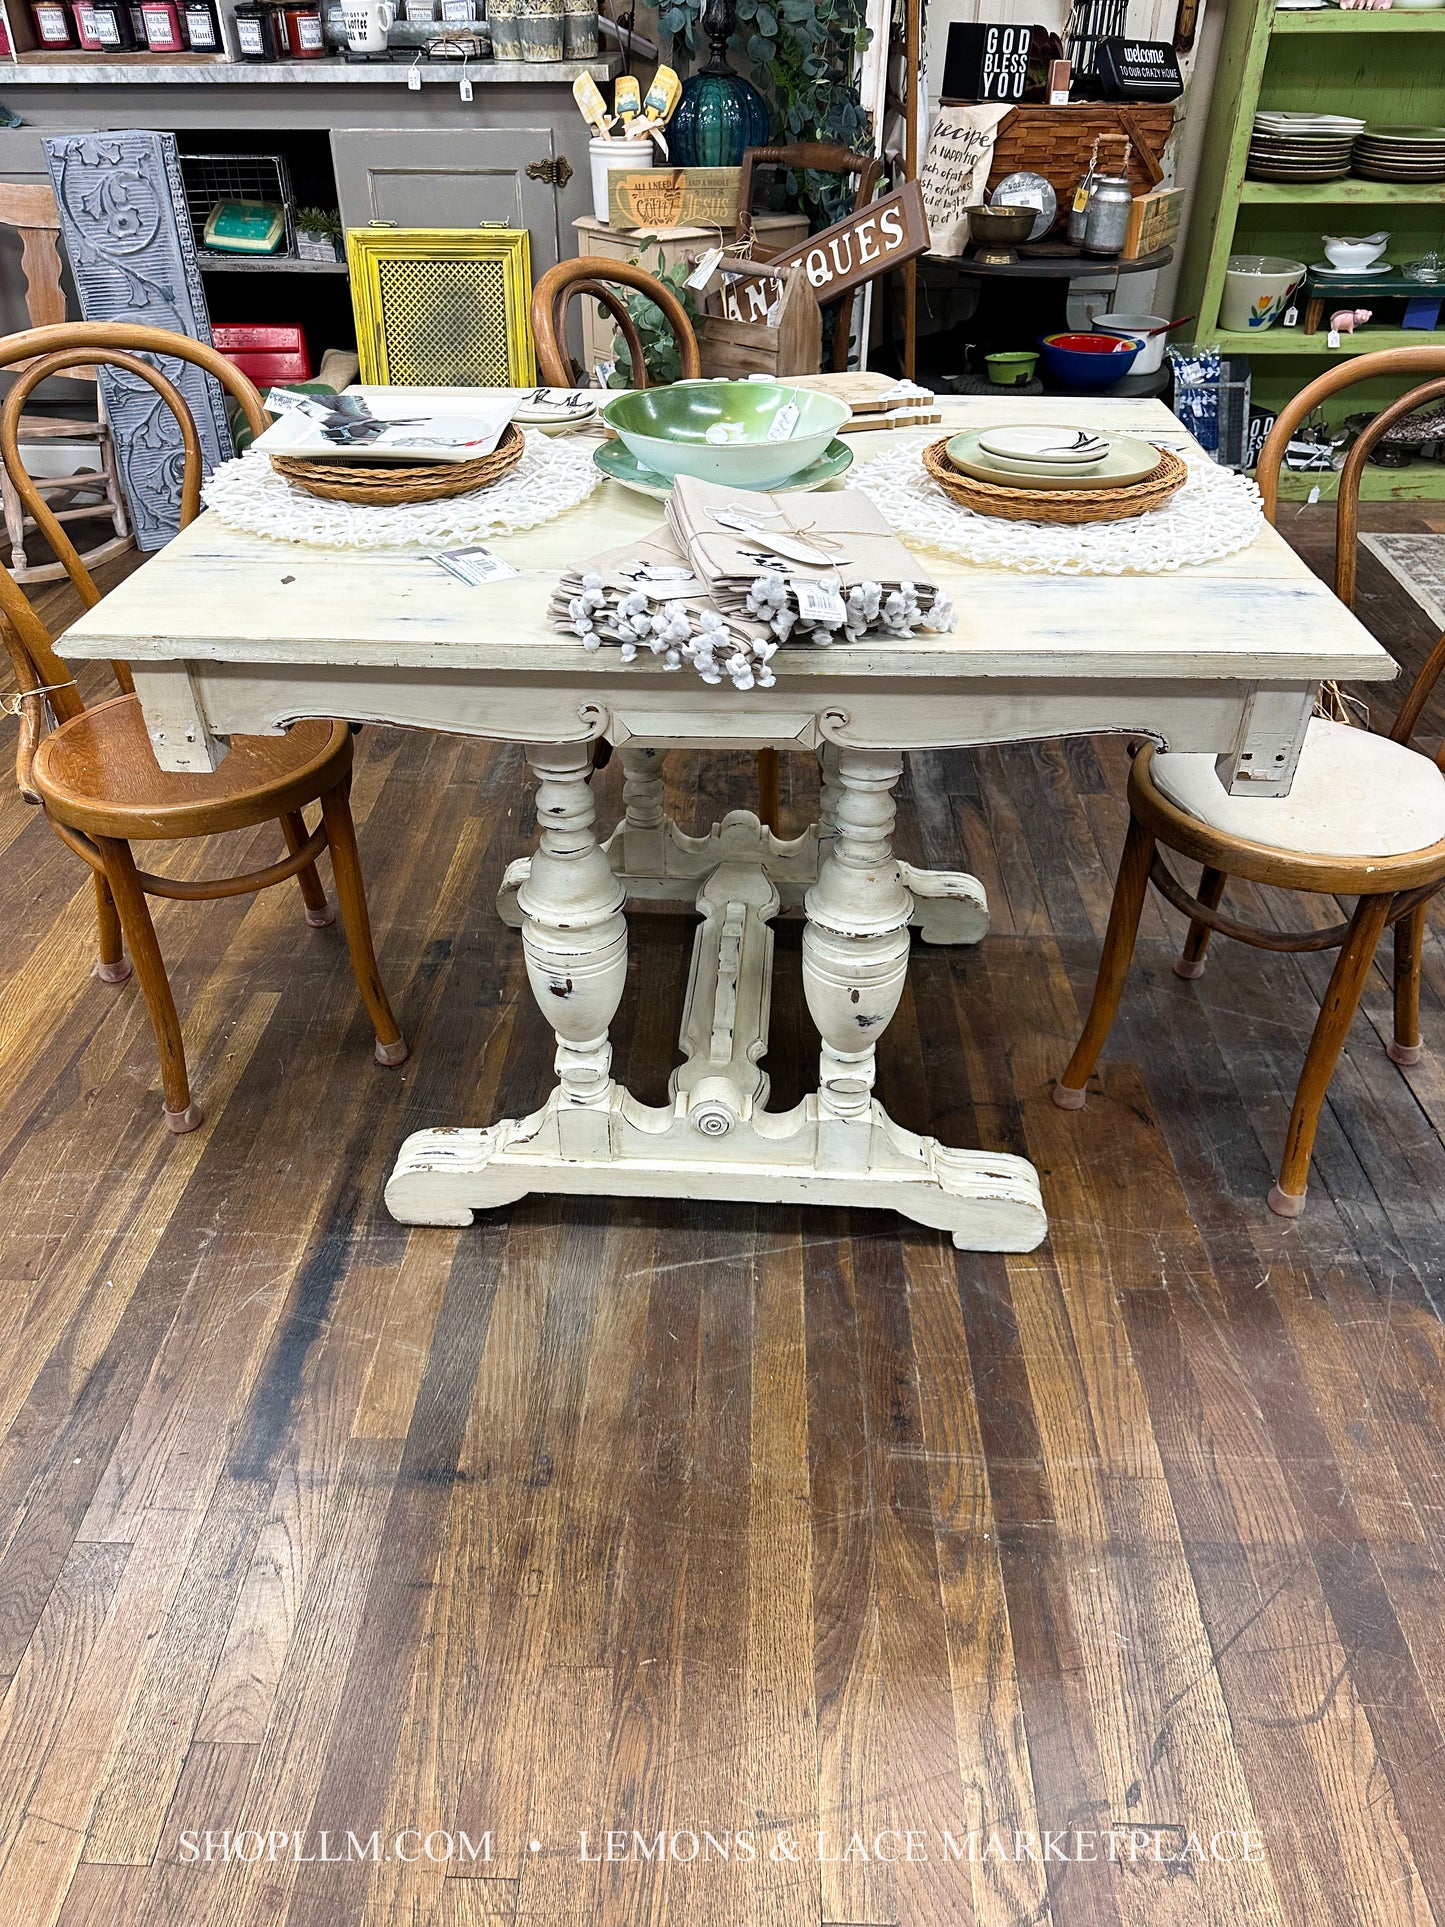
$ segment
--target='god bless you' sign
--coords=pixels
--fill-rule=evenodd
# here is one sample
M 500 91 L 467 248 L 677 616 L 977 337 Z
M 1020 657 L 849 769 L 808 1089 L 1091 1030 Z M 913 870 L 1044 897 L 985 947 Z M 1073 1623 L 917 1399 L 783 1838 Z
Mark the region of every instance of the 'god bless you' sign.
M 801 265 L 819 305 L 827 305 L 861 284 L 912 259 L 929 248 L 929 230 L 919 183 L 912 181 L 767 261 L 769 269 Z

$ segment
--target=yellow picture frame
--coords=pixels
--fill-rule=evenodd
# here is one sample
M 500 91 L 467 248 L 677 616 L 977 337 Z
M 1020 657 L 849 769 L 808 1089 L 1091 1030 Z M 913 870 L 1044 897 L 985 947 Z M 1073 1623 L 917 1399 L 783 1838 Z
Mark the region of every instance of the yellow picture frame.
M 535 352 L 530 320 L 531 271 L 529 231 L 498 226 L 469 229 L 395 227 L 378 224 L 350 229 L 345 236 L 362 383 L 372 385 L 525 387 L 536 385 Z

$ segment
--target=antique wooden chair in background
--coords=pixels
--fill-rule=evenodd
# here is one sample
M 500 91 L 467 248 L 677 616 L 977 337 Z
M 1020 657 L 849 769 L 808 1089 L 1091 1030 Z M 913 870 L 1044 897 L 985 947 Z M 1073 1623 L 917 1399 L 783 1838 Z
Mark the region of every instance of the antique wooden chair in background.
M 851 212 L 872 200 L 883 168 L 882 160 L 833 143 L 805 142 L 789 145 L 748 149 L 743 156 L 739 181 L 738 244 L 751 239 L 754 186 L 754 168 L 775 165 L 797 172 L 809 170 L 857 177 Z M 849 290 L 833 304 L 835 314 L 831 367 L 834 372 L 846 371 L 848 366 L 853 309 L 856 289 Z
M 697 378 L 702 373 L 698 342 L 686 311 L 672 290 L 642 268 L 605 258 L 584 256 L 557 264 L 542 275 L 534 287 L 531 315 L 540 379 L 550 385 L 571 387 L 575 373 L 565 345 L 568 308 L 573 300 L 585 297 L 596 299 L 613 317 L 627 344 L 639 388 L 648 386 L 641 343 L 618 287 L 641 293 L 661 309 L 674 331 L 685 379 Z M 756 752 L 760 819 L 776 830 L 779 816 L 779 771 L 777 750 L 766 748 Z
M 349 725 L 324 719 L 299 722 L 284 737 L 237 737 L 214 775 L 164 773 L 156 762 L 126 666 L 112 665 L 122 694 L 87 707 L 47 628 L 9 575 L 0 570 L 0 623 L 20 688 L 17 775 L 22 794 L 43 807 L 57 833 L 94 871 L 99 928 L 98 977 L 119 984 L 130 975 L 121 942 L 129 945 L 159 1048 L 165 1122 L 174 1133 L 192 1131 L 203 1119 L 190 1094 L 182 1035 L 146 897 L 206 900 L 254 892 L 295 876 L 311 924 L 333 920 L 314 862 L 329 847 L 353 972 L 376 1033 L 376 1061 L 398 1065 L 408 1053 L 378 976 L 348 795 L 353 752 Z M 0 460 L 88 608 L 102 599 L 86 566 L 19 461 L 17 442 L 25 402 L 35 384 L 79 364 L 104 362 L 150 384 L 174 413 L 184 442 L 181 526 L 200 512 L 201 458 L 195 423 L 182 396 L 165 376 L 140 357 L 147 352 L 197 363 L 234 395 L 255 432 L 269 421 L 257 390 L 223 355 L 191 339 L 143 325 L 74 323 L 27 331 L 0 341 L 0 369 L 26 362 L 0 411 Z M 289 854 L 262 869 L 217 878 L 175 880 L 137 870 L 132 841 L 203 837 L 267 822 L 278 821 Z M 323 820 L 310 831 L 302 811 L 319 800 Z M 47 706 L 57 725 L 47 733 Z
M 1093 1000 L 1080 1041 L 1052 1095 L 1062 1108 L 1078 1108 L 1116 1013 L 1149 882 L 1191 921 L 1176 973 L 1190 979 L 1200 976 L 1212 931 L 1281 953 L 1339 949 L 1297 1088 L 1279 1178 L 1267 1201 L 1280 1216 L 1297 1217 L 1305 1207 L 1308 1171 L 1321 1109 L 1384 928 L 1394 928 L 1394 1034 L 1387 1053 L 1401 1065 L 1420 1059 L 1419 987 L 1426 904 L 1445 883 L 1445 747 L 1434 762 L 1409 744 L 1445 663 L 1444 635 L 1421 667 L 1387 737 L 1318 717 L 1311 721 L 1292 789 L 1286 798 L 1230 796 L 1217 778 L 1213 755 L 1141 750 L 1132 763 L 1129 785 L 1130 819 Z M 1261 451 L 1257 471 L 1268 517 L 1275 519 L 1281 458 L 1296 426 L 1339 388 L 1379 376 L 1445 374 L 1445 348 L 1420 347 L 1366 354 L 1331 368 L 1282 409 Z M 1316 894 L 1358 897 L 1348 920 L 1305 933 L 1256 928 L 1218 907 L 1230 877 Z M 1359 479 L 1370 451 L 1390 426 L 1414 409 L 1445 396 L 1445 379 L 1415 388 L 1379 413 L 1354 443 L 1339 480 L 1334 585 L 1340 600 L 1354 606 Z M 1197 890 L 1191 894 L 1164 865 L 1159 844 L 1203 866 Z
M 26 444 L 94 444 L 98 466 L 64 475 L 32 478 L 41 497 L 69 501 L 67 506 L 50 505 L 59 523 L 109 520 L 114 533 L 83 553 L 82 561 L 94 566 L 125 550 L 130 542 L 129 520 L 116 463 L 112 436 L 97 389 L 96 418 L 91 421 L 37 413 L 26 416 L 19 424 L 19 439 Z M 59 236 L 60 220 L 53 192 L 46 183 L 0 183 L 0 225 L 16 229 L 22 242 L 21 268 L 26 282 L 26 308 L 32 327 L 62 323 L 66 315 Z M 32 565 L 26 557 L 25 537 L 37 524 L 24 510 L 20 493 L 8 474 L 0 472 L 0 495 L 11 553 L 11 571 L 17 581 L 59 581 L 67 572 L 62 558 Z M 70 377 L 96 384 L 94 369 L 82 366 L 67 370 Z M 78 495 L 92 499 L 77 503 Z
M 674 333 L 685 378 L 696 378 L 702 373 L 697 337 L 685 309 L 673 290 L 639 266 L 598 256 L 584 256 L 562 262 L 545 272 L 533 288 L 531 316 L 540 380 L 554 386 L 574 386 L 576 376 L 566 345 L 567 313 L 574 299 L 593 298 L 610 313 L 629 349 L 635 387 L 649 386 L 640 338 L 618 287 L 640 293 L 662 310 Z

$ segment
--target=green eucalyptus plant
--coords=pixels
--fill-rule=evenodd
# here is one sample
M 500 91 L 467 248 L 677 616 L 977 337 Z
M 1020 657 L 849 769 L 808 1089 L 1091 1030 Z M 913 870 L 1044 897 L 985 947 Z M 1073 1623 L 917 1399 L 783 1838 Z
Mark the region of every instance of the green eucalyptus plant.
M 683 372 L 680 352 L 670 324 L 660 308 L 640 292 L 625 296 L 625 305 L 642 347 L 644 364 L 649 382 L 663 384 L 679 380 Z M 649 270 L 675 294 L 694 324 L 702 312 L 696 293 L 685 284 L 692 267 L 685 259 L 668 267 L 663 249 L 659 246 L 656 267 Z M 614 336 L 615 371 L 608 379 L 609 388 L 629 388 L 634 385 L 631 355 L 625 339 L 620 333 Z M 633 264 L 646 267 L 646 263 L 634 255 Z
M 745 66 L 770 102 L 780 142 L 828 141 L 859 149 L 866 147 L 870 130 L 854 78 L 855 59 L 869 44 L 865 0 L 735 0 L 738 25 L 728 49 Z M 845 211 L 849 187 L 847 179 L 809 171 L 789 184 L 815 226 L 828 223 Z M 674 61 L 681 46 L 694 54 L 705 0 L 672 0 L 659 9 L 659 26 L 672 37 Z

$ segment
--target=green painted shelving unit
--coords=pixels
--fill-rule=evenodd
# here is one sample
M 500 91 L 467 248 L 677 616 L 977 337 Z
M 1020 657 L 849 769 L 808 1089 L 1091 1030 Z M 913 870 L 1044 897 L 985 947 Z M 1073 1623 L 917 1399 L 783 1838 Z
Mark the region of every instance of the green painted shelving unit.
M 1349 112 L 1376 122 L 1445 124 L 1445 12 L 1338 10 L 1275 13 L 1274 0 L 1233 0 L 1225 30 L 1181 276 L 1179 310 L 1197 313 L 1196 338 L 1253 360 L 1255 400 L 1263 407 L 1277 406 L 1313 378 L 1324 361 L 1384 348 L 1445 341 L 1445 326 L 1429 333 L 1368 325 L 1330 350 L 1325 332 L 1308 337 L 1296 329 L 1243 334 L 1220 331 L 1218 320 L 1227 257 L 1234 253 L 1278 254 L 1311 262 L 1319 259 L 1322 233 L 1353 230 L 1346 218 L 1355 210 L 1392 234 L 1391 258 L 1405 261 L 1432 248 L 1445 250 L 1445 185 L 1384 183 L 1351 178 L 1321 184 L 1291 185 L 1245 180 L 1245 163 L 1256 109 Z M 1445 498 L 1445 464 L 1417 463 L 1403 469 L 1366 468 L 1363 493 L 1377 499 Z M 1383 405 L 1401 386 L 1371 382 L 1336 399 L 1338 414 Z M 1285 475 L 1281 492 L 1298 497 L 1319 484 L 1328 498 L 1332 477 Z

